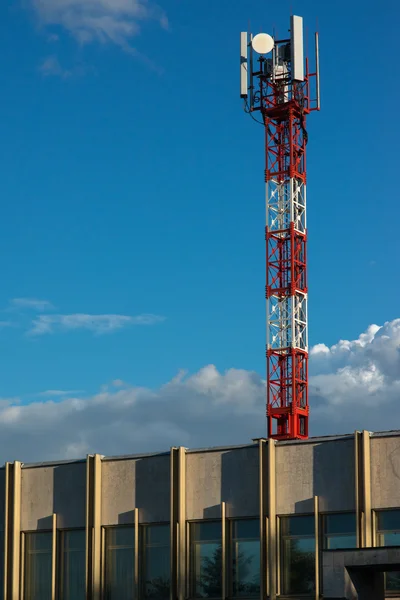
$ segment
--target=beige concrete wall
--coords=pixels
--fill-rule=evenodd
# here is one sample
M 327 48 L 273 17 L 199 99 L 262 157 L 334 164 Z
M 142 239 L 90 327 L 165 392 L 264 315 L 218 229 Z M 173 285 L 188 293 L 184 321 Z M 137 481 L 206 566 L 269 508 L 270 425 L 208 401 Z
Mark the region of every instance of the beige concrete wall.
M 400 507 L 400 436 L 394 437 L 371 437 L 371 482 L 372 508 L 375 509 L 395 507 Z
M 44 467 L 23 468 L 21 475 L 21 530 L 26 531 L 52 528 L 52 514 L 57 513 L 57 527 L 64 528 L 85 527 L 86 465 L 84 462 Z
M 227 517 L 242 517 L 259 516 L 259 498 L 258 447 L 252 446 L 223 451 L 188 452 L 186 456 L 186 511 L 188 520 L 220 517 L 220 506 L 222 501 L 227 503 Z
M 170 518 L 170 455 L 160 455 L 143 458 L 109 461 L 102 461 L 102 525 L 114 525 L 134 522 L 134 509 L 138 507 L 140 522 L 167 522 Z
M 354 474 L 355 466 L 353 437 L 348 439 L 313 443 L 278 445 L 276 449 L 276 486 L 277 514 L 308 513 L 313 513 L 313 499 L 315 495 L 319 496 L 319 511 L 324 512 L 330 512 L 350 510 L 355 510 L 355 491 Z

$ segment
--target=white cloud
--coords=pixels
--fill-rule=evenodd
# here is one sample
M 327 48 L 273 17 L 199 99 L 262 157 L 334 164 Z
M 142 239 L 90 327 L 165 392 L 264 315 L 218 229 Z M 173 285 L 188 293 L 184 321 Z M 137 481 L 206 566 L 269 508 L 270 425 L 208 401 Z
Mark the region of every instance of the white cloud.
M 45 300 L 33 298 L 15 298 L 10 301 L 10 303 L 13 308 L 28 309 L 35 310 L 41 312 L 47 310 L 51 310 L 54 308 L 51 302 Z
M 103 386 L 98 394 L 87 398 L 59 397 L 56 402 L 49 399 L 27 405 L 18 404 L 14 399 L 0 401 L 0 461 L 16 459 L 28 461 L 83 456 L 89 452 L 112 454 L 165 450 L 172 445 L 184 445 L 190 447 L 245 443 L 256 437 L 265 436 L 265 381 L 256 373 L 232 368 L 221 374 L 212 364 L 191 375 L 182 370 L 169 382 L 155 390 L 136 387 L 116 378 L 109 386 Z M 317 345 L 310 351 L 310 403 L 311 407 L 310 432 L 312 436 L 339 433 L 349 433 L 356 429 L 383 430 L 400 428 L 400 318 L 381 327 L 371 326 L 355 340 L 343 340 L 332 346 Z
M 45 390 L 47 391 L 40 392 L 36 394 L 34 394 L 34 396 L 41 397 L 49 397 L 53 398 L 81 394 L 83 393 L 83 390 Z
M 31 0 L 31 4 L 42 23 L 47 26 L 60 26 L 64 28 L 80 42 L 85 43 L 96 41 L 103 43 L 112 42 L 128 50 L 131 38 L 138 34 L 141 21 L 154 20 L 165 29 L 168 25 L 167 18 L 163 10 L 150 0 Z
M 98 334 L 110 333 L 131 325 L 151 325 L 162 321 L 164 317 L 150 314 L 145 314 L 134 316 L 111 314 L 98 315 L 84 314 L 77 313 L 65 315 L 60 314 L 44 315 L 40 315 L 32 321 L 32 328 L 27 332 L 31 335 L 40 335 L 63 331 L 68 331 L 82 329 L 88 330 Z

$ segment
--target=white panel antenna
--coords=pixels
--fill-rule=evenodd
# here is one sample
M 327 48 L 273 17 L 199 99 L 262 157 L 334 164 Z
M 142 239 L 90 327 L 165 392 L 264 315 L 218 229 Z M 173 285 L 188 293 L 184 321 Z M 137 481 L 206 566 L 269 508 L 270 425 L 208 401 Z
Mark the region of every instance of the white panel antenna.
M 304 56 L 303 33 L 303 18 L 298 16 L 293 15 L 291 18 L 291 53 L 292 75 L 292 81 L 304 81 Z
M 241 49 L 240 72 L 240 92 L 241 98 L 248 98 L 248 32 L 241 32 Z
M 320 110 L 320 78 L 319 57 L 319 36 L 317 31 L 315 34 L 315 45 L 316 67 L 316 104 L 317 110 Z

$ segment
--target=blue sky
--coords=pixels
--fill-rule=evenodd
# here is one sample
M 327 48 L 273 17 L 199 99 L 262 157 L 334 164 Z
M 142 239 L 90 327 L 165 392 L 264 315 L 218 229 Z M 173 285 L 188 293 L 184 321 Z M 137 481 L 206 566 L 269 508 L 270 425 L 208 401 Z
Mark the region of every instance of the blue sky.
M 330 346 L 340 339 L 354 340 L 373 323 L 382 324 L 399 316 L 400 281 L 395 272 L 399 253 L 396 148 L 399 126 L 395 116 L 397 9 L 394 3 L 295 0 L 277 3 L 198 0 L 160 0 L 158 8 L 150 1 L 146 12 L 134 13 L 135 0 L 7 0 L 0 5 L 0 81 L 2 111 L 0 144 L 2 216 L 0 223 L 1 320 L 13 323 L 0 331 L 3 343 L 1 397 L 30 402 L 33 394 L 49 390 L 83 390 L 90 395 L 115 378 L 154 390 L 172 379 L 181 368 L 193 373 L 212 363 L 220 371 L 239 369 L 265 374 L 263 130 L 243 113 L 238 83 L 239 33 L 251 23 L 252 32 L 288 29 L 290 9 L 304 17 L 311 36 L 318 18 L 321 50 L 322 112 L 309 118 L 308 187 L 310 342 Z M 113 320 L 116 331 L 98 335 L 90 315 L 121 315 L 134 320 Z M 29 334 L 36 320 L 46 315 L 48 330 Z M 51 305 L 15 304 L 13 299 L 46 300 Z M 142 324 L 138 316 L 155 315 L 152 324 Z

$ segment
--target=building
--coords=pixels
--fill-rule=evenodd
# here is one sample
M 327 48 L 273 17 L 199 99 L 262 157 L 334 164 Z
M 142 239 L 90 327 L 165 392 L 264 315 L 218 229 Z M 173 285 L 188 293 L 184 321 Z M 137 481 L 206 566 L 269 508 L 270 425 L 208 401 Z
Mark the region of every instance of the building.
M 0 511 L 4 517 L 0 543 L 2 588 L 5 600 L 185 600 L 190 598 L 237 599 L 314 598 L 379 600 L 400 591 L 400 505 L 400 432 L 369 433 L 364 431 L 349 435 L 280 442 L 256 440 L 245 446 L 192 450 L 173 448 L 167 453 L 115 457 L 89 456 L 84 460 L 37 464 L 7 463 L 0 473 Z

